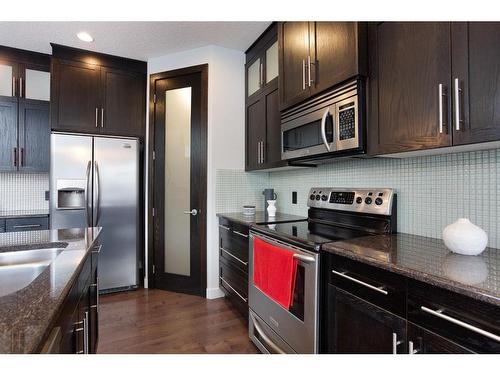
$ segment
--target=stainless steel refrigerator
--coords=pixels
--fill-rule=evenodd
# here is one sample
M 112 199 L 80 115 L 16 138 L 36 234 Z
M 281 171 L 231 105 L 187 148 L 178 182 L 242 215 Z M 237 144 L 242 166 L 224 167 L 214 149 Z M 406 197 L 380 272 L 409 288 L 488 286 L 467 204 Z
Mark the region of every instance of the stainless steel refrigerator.
M 53 133 L 51 139 L 50 198 L 50 217 L 52 229 L 73 228 L 92 226 L 99 226 L 103 228 L 101 236 L 102 246 L 99 256 L 98 274 L 99 290 L 104 292 L 134 288 L 138 285 L 138 246 L 139 224 L 139 143 L 137 139 L 129 138 L 119 138 Z

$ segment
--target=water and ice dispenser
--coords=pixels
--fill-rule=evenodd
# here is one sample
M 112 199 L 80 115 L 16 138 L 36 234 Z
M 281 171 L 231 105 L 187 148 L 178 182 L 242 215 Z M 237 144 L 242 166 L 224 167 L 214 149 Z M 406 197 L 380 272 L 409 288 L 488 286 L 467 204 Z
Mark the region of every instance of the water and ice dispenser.
M 57 209 L 66 210 L 75 210 L 82 209 L 82 210 L 86 208 L 86 181 L 77 179 L 67 180 L 58 179 L 57 182 Z

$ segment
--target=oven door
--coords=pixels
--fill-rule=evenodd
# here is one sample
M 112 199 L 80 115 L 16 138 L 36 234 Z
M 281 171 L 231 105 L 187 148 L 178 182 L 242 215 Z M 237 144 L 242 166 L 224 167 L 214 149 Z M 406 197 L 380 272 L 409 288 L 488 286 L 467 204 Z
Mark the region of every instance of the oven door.
M 315 253 L 275 240 L 263 235 L 251 232 L 250 236 L 249 281 L 249 335 L 252 340 L 263 352 L 278 353 L 316 353 L 318 346 L 318 278 L 319 254 Z M 254 285 L 253 276 L 253 250 L 255 237 L 287 251 L 293 252 L 298 261 L 296 279 L 292 305 L 288 311 L 270 298 Z
M 335 151 L 336 145 L 334 131 L 335 105 L 327 105 L 308 113 L 299 116 L 282 123 L 282 159 L 290 159 L 313 155 L 323 154 L 329 152 Z

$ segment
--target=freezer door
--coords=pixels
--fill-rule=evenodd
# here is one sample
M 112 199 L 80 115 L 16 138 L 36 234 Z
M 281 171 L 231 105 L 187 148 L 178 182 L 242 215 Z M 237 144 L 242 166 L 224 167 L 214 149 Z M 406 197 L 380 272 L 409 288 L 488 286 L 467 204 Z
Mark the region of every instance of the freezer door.
M 51 134 L 50 193 L 50 220 L 52 229 L 88 227 L 92 220 L 91 215 L 92 167 L 92 137 L 85 136 L 58 134 Z
M 93 194 L 94 208 L 94 225 L 103 227 L 101 238 L 102 244 L 101 252 L 99 256 L 99 284 L 100 290 L 116 289 L 124 289 L 138 285 L 138 252 L 139 188 L 139 145 L 138 140 L 94 137 L 94 190 Z

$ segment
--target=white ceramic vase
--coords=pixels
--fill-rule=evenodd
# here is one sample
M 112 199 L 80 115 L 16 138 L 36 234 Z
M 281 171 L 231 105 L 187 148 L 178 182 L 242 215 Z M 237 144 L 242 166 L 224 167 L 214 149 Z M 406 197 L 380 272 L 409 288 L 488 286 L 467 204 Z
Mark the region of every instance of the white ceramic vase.
M 486 247 L 488 241 L 488 237 L 485 231 L 472 223 L 467 218 L 460 218 L 455 222 L 445 227 L 443 231 L 443 239 L 446 247 L 455 253 L 465 255 L 479 255 Z
M 270 217 L 274 217 L 276 214 L 276 200 L 267 200 L 268 205 L 267 210 L 268 216 Z

